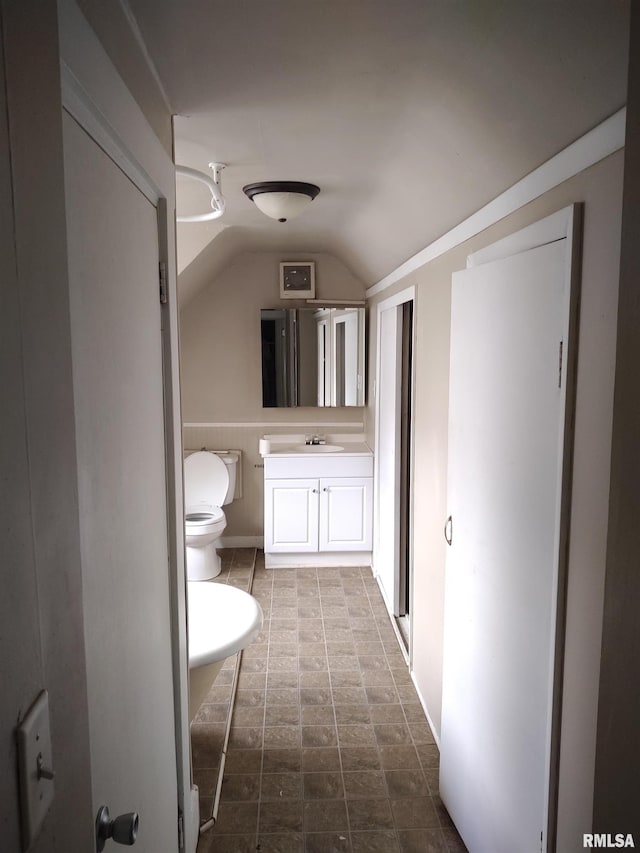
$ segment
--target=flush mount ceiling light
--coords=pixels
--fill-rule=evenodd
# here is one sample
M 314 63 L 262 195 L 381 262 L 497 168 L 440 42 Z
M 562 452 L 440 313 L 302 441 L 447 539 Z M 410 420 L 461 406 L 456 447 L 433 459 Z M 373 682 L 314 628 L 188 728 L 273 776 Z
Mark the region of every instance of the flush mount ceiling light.
M 187 215 L 176 215 L 176 221 L 181 222 L 200 222 L 213 220 L 222 216 L 225 210 L 226 202 L 220 187 L 220 181 L 221 171 L 225 168 L 225 164 L 213 162 L 208 164 L 213 173 L 213 177 L 192 168 L 176 164 L 175 168 L 176 174 L 201 183 L 208 188 L 211 194 L 211 210 L 201 214 Z
M 243 191 L 266 216 L 284 222 L 299 215 L 320 192 L 320 187 L 310 183 L 294 181 L 267 181 L 249 184 L 243 187 Z

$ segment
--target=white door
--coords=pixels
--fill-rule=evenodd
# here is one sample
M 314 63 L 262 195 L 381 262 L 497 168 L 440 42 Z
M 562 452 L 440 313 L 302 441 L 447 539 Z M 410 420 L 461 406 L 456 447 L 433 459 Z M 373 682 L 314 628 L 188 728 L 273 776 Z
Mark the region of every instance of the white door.
M 318 548 L 318 520 L 319 484 L 317 479 L 275 479 L 265 481 L 265 499 L 264 508 L 265 530 L 265 553 L 294 552 L 316 552 Z
M 370 551 L 372 539 L 372 478 L 322 478 L 320 485 L 319 551 Z
M 454 274 L 452 300 L 448 502 L 452 520 L 452 542 L 447 559 L 440 787 L 442 797 L 468 848 L 475 853 L 535 853 L 546 848 L 549 790 L 561 492 L 566 376 L 559 388 L 559 357 L 568 322 L 567 240 L 562 240 Z
M 177 849 L 177 779 L 170 624 L 161 335 L 158 287 L 158 211 L 76 123 L 65 113 L 64 134 L 74 393 L 75 398 L 86 655 L 94 814 L 103 803 L 114 817 L 123 812 L 138 811 L 140 820 L 136 850 L 142 853 L 174 853 Z
M 400 533 L 400 506 L 399 499 L 400 477 L 400 455 L 401 433 L 400 429 L 401 391 L 400 373 L 402 338 L 402 312 L 396 304 L 379 313 L 379 357 L 377 403 L 378 422 L 376 455 L 377 469 L 377 546 L 374 559 L 376 572 L 389 608 L 396 610 L 398 590 L 398 568 Z

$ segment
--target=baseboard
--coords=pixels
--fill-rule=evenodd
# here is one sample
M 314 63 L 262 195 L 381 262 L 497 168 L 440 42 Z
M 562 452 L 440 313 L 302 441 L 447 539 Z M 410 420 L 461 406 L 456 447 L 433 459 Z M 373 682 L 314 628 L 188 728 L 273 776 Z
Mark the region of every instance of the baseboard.
M 420 703 L 422 707 L 432 734 L 439 750 L 440 748 L 440 738 L 437 732 L 427 706 L 416 679 L 415 674 L 410 665 L 409 654 L 406 649 L 399 629 L 397 625 L 383 587 L 380 581 L 380 577 L 374 573 L 374 576 L 377 582 L 384 602 L 386 606 L 391 624 L 396 636 L 398 643 L 409 668 L 409 673 Z
M 219 547 L 224 548 L 236 548 L 249 547 L 262 548 L 264 540 L 262 536 L 222 536 L 219 541 Z
M 437 732 L 426 703 L 417 682 L 414 671 L 410 671 L 410 675 L 418 696 L 419 701 L 423 709 L 433 737 L 440 751 L 440 738 Z
M 311 552 L 309 553 L 265 553 L 265 569 L 276 568 L 332 567 L 361 566 L 371 566 L 371 552 Z
M 386 596 L 384 588 L 380 580 L 380 576 L 372 572 L 376 581 L 382 598 L 387 610 L 387 612 L 391 626 L 396 636 L 397 641 L 408 668 L 410 663 L 409 658 L 409 652 L 404 643 L 404 639 L 401 633 L 389 602 Z

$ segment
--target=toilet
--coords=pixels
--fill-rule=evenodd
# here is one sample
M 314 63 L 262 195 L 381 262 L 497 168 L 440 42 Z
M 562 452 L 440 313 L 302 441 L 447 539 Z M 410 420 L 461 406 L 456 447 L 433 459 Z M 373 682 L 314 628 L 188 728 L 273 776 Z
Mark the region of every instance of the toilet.
M 187 456 L 184 463 L 185 511 L 185 526 L 187 577 L 189 581 L 204 581 L 215 577 L 221 572 L 221 562 L 215 546 L 226 527 L 226 518 L 222 507 L 232 502 L 235 496 L 238 455 L 233 453 L 218 454 L 208 451 L 198 451 Z

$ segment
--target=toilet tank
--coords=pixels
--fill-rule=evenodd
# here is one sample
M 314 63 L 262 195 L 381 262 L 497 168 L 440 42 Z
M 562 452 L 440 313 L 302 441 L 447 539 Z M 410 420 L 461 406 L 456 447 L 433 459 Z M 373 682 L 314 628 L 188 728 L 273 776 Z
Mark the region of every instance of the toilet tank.
M 229 504 L 234 500 L 236 493 L 238 463 L 239 459 L 239 452 L 235 451 L 227 451 L 229 452 L 217 453 L 227 467 L 227 471 L 229 476 L 229 483 L 226 495 L 222 506 Z

